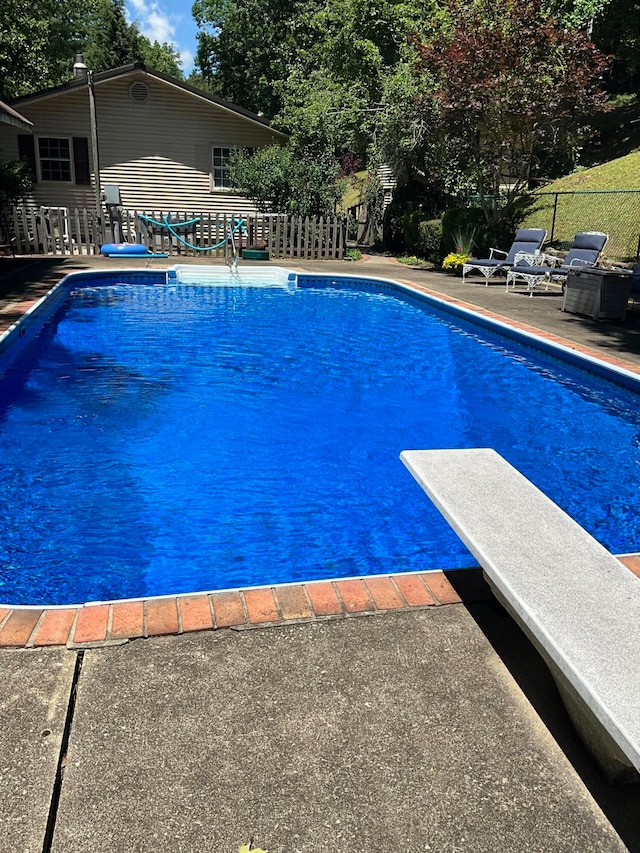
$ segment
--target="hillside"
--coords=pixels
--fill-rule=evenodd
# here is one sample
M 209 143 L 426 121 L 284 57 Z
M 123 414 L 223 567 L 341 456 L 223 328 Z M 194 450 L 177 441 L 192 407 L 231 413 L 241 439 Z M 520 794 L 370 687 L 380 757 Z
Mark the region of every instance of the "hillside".
M 568 175 L 551 183 L 537 191 L 534 196 L 535 201 L 522 224 L 526 227 L 546 228 L 550 245 L 565 251 L 571 243 L 575 234 L 580 231 L 600 231 L 609 234 L 609 240 L 603 256 L 610 260 L 630 262 L 634 260 L 638 251 L 640 227 L 640 150 L 591 168 Z
M 557 180 L 550 184 L 545 186 L 541 192 L 569 192 L 591 190 L 640 189 L 640 151 L 636 151 L 626 155 L 594 167 L 573 173 Z

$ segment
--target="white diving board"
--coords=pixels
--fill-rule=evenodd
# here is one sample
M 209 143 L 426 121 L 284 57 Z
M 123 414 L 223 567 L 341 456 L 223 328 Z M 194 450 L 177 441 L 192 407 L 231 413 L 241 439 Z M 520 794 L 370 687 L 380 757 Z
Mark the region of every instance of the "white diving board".
M 569 516 L 496 452 L 490 449 L 403 451 L 400 458 L 477 560 L 495 594 L 532 641 L 546 661 L 579 734 L 612 781 L 637 781 L 640 768 L 640 581 Z

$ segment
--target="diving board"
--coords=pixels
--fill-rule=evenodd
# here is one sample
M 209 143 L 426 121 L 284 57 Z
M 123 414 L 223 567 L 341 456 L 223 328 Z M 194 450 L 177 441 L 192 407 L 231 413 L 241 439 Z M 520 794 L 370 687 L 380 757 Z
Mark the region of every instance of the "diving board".
M 538 649 L 549 667 L 577 731 L 612 781 L 637 781 L 640 768 L 640 581 L 586 531 L 494 450 L 482 449 L 402 451 L 401 460 L 477 560 L 495 594 Z

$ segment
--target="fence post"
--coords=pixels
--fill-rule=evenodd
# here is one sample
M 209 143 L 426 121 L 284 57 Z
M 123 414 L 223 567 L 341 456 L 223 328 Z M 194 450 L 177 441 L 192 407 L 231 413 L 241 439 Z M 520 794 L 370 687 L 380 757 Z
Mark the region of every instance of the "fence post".
M 556 192 L 555 194 L 551 230 L 551 234 L 548 242 L 552 243 L 554 238 L 555 227 L 557 210 L 559 193 Z
M 303 253 L 302 257 L 306 259 L 310 257 L 311 250 L 310 239 L 310 222 L 308 214 L 305 218 L 304 223 Z
M 303 219 L 301 215 L 297 216 L 297 243 L 296 256 L 299 258 L 303 257 Z
M 78 254 L 84 254 L 83 250 L 84 246 L 81 224 L 80 223 L 80 215 L 78 207 L 75 207 L 72 212 L 73 220 L 73 227 L 75 234 L 75 242 Z

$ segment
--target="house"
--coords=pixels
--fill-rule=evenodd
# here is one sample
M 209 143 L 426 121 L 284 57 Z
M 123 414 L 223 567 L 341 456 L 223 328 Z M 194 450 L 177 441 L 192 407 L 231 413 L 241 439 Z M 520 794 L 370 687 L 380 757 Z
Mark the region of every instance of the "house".
M 0 123 L 12 125 L 21 129 L 31 131 L 32 127 L 32 123 L 2 101 L 0 101 Z
M 263 117 L 137 62 L 111 71 L 81 75 L 64 84 L 16 99 L 8 109 L 8 115 L 33 123 L 32 132 L 27 132 L 28 124 L 0 122 L 0 159 L 22 158 L 30 164 L 36 181 L 31 197 L 24 200 L 29 206 L 96 210 L 94 147 L 99 165 L 100 186 L 124 208 L 141 212 L 191 212 L 199 214 L 247 214 L 255 211 L 254 204 L 230 191 L 228 163 L 232 148 L 253 148 L 286 143 L 286 135 L 273 129 Z M 91 95 L 95 95 L 96 134 L 92 140 Z

